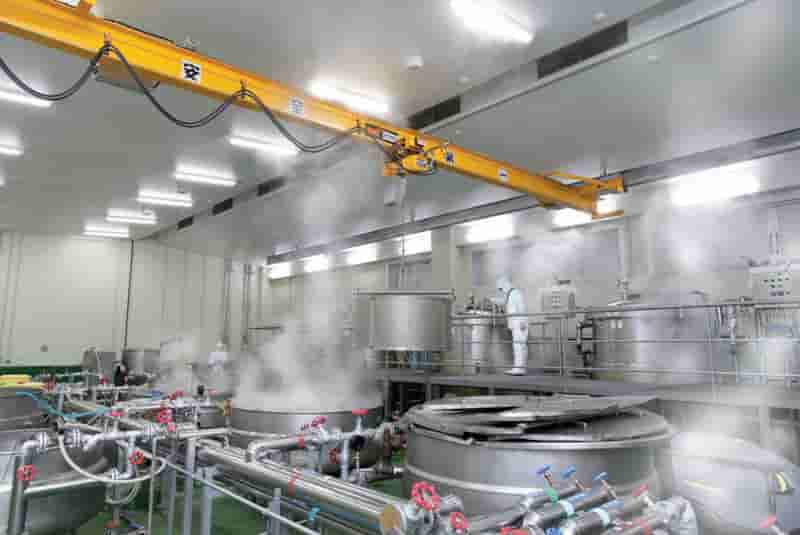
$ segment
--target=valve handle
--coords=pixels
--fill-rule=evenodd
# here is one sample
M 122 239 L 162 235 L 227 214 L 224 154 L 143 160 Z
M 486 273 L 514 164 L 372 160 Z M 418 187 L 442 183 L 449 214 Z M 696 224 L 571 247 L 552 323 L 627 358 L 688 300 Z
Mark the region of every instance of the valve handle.
M 133 465 L 138 466 L 144 463 L 145 458 L 143 452 L 139 450 L 135 450 L 137 451 L 132 452 L 130 456 L 129 455 L 129 460 Z
M 351 411 L 354 416 L 359 416 L 364 417 L 362 416 L 367 416 L 369 412 L 368 409 L 355 409 Z
M 172 414 L 170 410 L 166 408 L 162 408 L 158 413 L 156 419 L 158 423 L 163 424 L 168 424 L 172 422 Z
M 18 481 L 31 482 L 35 477 L 37 472 L 35 466 L 28 464 L 29 465 L 24 465 L 18 468 L 16 476 Z
M 593 479 L 594 482 L 603 482 L 607 480 L 608 476 L 607 472 L 604 472 L 597 474 Z
M 120 411 L 118 411 L 114 410 L 116 411 L 111 411 L 109 412 L 109 416 L 112 418 L 118 418 L 122 416 L 122 412 Z
M 176 390 L 176 391 L 172 393 L 169 397 L 170 401 L 174 401 L 179 398 L 184 397 L 184 392 L 181 390 Z
M 637 498 L 649 492 L 649 488 L 645 483 L 637 488 L 632 492 L 632 495 Z
M 551 466 L 549 465 L 544 465 L 537 470 L 537 474 L 541 476 L 551 471 Z
M 466 517 L 463 513 L 459 512 L 452 512 L 449 517 L 450 525 L 454 531 L 462 533 L 468 531 L 468 521 Z
M 777 522 L 777 517 L 774 515 L 770 515 L 759 524 L 759 528 L 762 529 L 768 529 L 775 525 Z
M 327 422 L 327 418 L 324 416 L 317 416 L 312 420 L 311 425 L 313 427 L 318 427 L 325 424 Z
M 441 503 L 441 500 L 434 486 L 424 481 L 414 483 L 412 487 L 412 500 L 419 508 L 429 512 L 438 511 Z
M 564 470 L 562 474 L 562 478 L 566 480 L 576 474 L 577 470 L 575 466 L 570 466 L 565 470 Z

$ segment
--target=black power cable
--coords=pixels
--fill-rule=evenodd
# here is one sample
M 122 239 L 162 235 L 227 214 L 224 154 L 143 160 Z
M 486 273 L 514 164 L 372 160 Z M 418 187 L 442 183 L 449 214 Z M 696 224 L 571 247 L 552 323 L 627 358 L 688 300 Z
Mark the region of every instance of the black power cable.
M 112 44 L 108 43 L 101 47 L 89 63 L 86 70 L 74 84 L 62 92 L 50 94 L 36 90 L 22 80 L 0 56 L 0 69 L 23 91 L 39 99 L 51 101 L 58 101 L 67 99 L 77 93 L 86 83 L 96 70 L 97 66 L 104 55 L 111 53 L 117 56 L 129 74 L 141 91 L 155 108 L 166 118 L 175 125 L 185 128 L 196 128 L 206 126 L 222 115 L 238 98 L 249 98 L 253 100 L 283 136 L 303 152 L 312 153 L 318 153 L 332 148 L 351 136 L 362 131 L 360 125 L 343 132 L 320 144 L 314 145 L 306 144 L 296 137 L 269 107 L 265 105 L 258 95 L 251 90 L 243 88 L 230 95 L 215 109 L 205 116 L 197 120 L 189 121 L 182 120 L 171 113 L 159 102 L 121 51 Z

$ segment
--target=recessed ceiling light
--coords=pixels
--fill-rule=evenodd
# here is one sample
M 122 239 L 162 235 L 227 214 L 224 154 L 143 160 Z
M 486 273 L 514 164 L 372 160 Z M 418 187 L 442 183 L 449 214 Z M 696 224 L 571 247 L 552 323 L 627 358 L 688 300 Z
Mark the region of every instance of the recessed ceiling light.
M 320 254 L 302 260 L 304 271 L 307 273 L 313 273 L 328 270 L 331 264 L 328 256 L 324 254 Z
M 483 0 L 451 0 L 451 6 L 457 15 L 461 18 L 465 25 L 474 31 L 488 35 L 498 39 L 526 44 L 532 43 L 534 37 L 533 33 L 526 29 L 519 23 L 506 14 L 498 10 L 493 4 Z
M 608 17 L 607 13 L 606 13 L 602 11 L 598 11 L 593 17 L 593 21 L 596 23 L 601 23 L 605 21 Z
M 237 185 L 237 180 L 234 178 L 223 176 L 215 175 L 211 173 L 183 167 L 179 167 L 174 173 L 174 177 L 177 181 L 202 184 L 227 187 L 232 187 Z
M 337 102 L 353 109 L 367 113 L 382 115 L 387 114 L 389 110 L 389 105 L 385 100 L 372 97 L 341 89 L 329 83 L 320 81 L 316 81 L 311 85 L 310 90 L 313 95 L 321 99 Z
M 569 208 L 566 208 L 556 211 L 553 217 L 553 224 L 557 227 L 568 227 L 582 225 L 592 222 L 592 215 L 588 213 Z
M 296 147 L 285 144 L 272 143 L 267 141 L 237 136 L 233 136 L 229 137 L 229 144 L 237 147 L 251 149 L 280 156 L 295 156 L 300 152 Z
M 752 162 L 744 162 L 681 176 L 675 179 L 675 185 L 671 196 L 674 203 L 680 206 L 686 206 L 723 201 L 743 196 L 757 193 L 760 189 L 760 182 L 756 175 Z
M 139 225 L 153 225 L 157 224 L 157 216 L 152 210 L 136 211 L 109 209 L 105 220 L 110 223 L 119 223 Z
M 84 235 L 94 237 L 126 239 L 130 237 L 129 231 L 128 227 L 86 224 L 84 228 Z
M 459 83 L 463 85 L 469 84 L 471 82 L 471 78 L 469 76 L 463 75 L 459 77 Z
M 188 208 L 193 206 L 193 202 L 191 194 L 166 192 L 145 189 L 139 191 L 137 202 L 144 204 L 171 206 Z
M 407 59 L 406 64 L 406 69 L 413 71 L 420 70 L 424 65 L 424 59 L 420 56 L 412 56 Z
M 0 100 L 33 107 L 42 108 L 48 108 L 52 106 L 52 102 L 16 92 L 4 90 L 0 89 Z
M 0 155 L 12 157 L 16 157 L 21 156 L 24 152 L 22 148 L 18 147 L 4 145 L 0 145 Z

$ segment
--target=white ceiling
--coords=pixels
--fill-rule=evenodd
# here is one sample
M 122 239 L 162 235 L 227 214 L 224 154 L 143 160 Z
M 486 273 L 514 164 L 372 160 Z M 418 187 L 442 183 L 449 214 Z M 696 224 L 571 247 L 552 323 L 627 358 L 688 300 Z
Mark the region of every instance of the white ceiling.
M 758 0 L 741 8 L 572 77 L 463 120 L 435 133 L 466 146 L 533 169 L 562 168 L 589 175 L 600 175 L 604 158 L 612 171 L 670 159 L 799 127 L 800 119 L 800 34 L 794 30 L 800 23 L 800 14 L 791 0 Z M 384 208 L 381 180 L 377 175 L 378 156 L 361 149 L 358 157 L 348 158 L 318 177 L 297 182 L 297 189 L 264 202 L 258 201 L 168 238 L 171 244 L 216 252 L 263 255 L 282 252 L 296 245 L 310 245 L 399 223 L 401 218 L 398 208 Z M 434 177 L 412 178 L 408 202 L 419 219 L 508 198 L 516 194 L 444 172 Z M 784 187 L 796 184 L 794 158 L 782 158 L 756 166 L 766 186 Z
M 173 244 L 205 252 L 261 256 L 401 222 L 400 209 L 384 207 L 380 155 L 372 148 L 356 144 L 332 156 L 302 157 L 297 167 L 228 147 L 223 139 L 231 133 L 274 135 L 261 115 L 238 110 L 207 129 L 188 131 L 169 125 L 138 95 L 92 83 L 75 98 L 46 110 L 33 110 L 0 103 L 0 143 L 21 143 L 27 151 L 24 158 L 0 161 L 8 186 L 0 191 L 0 224 L 34 232 L 79 232 L 86 218 L 101 219 L 107 207 L 132 206 L 139 185 L 175 188 L 170 172 L 184 162 L 233 172 L 243 181 L 240 190 L 282 173 L 290 173 L 292 189 L 268 199 L 257 200 L 167 238 Z M 742 8 L 622 57 L 447 127 L 439 132 L 460 144 L 535 170 L 558 167 L 585 174 L 598 174 L 605 158 L 611 171 L 667 159 L 796 127 L 799 119 L 800 37 L 792 30 L 800 21 L 792 0 L 757 0 Z M 190 10 L 175 0 L 162 1 L 156 11 L 150 2 L 103 1 L 104 14 L 180 40 L 188 33 L 206 53 L 302 87 L 316 76 L 334 76 L 345 85 L 355 82 L 365 92 L 372 87 L 395 97 L 395 110 L 412 111 L 462 91 L 457 78 L 466 73 L 477 83 L 592 30 L 591 16 L 601 8 L 614 17 L 628 15 L 657 2 L 564 0 L 508 2 L 509 9 L 522 20 L 536 21 L 539 36 L 529 51 L 482 41 L 455 24 L 447 0 L 436 0 L 418 14 L 395 2 L 337 2 L 334 12 L 314 1 L 275 2 L 268 11 L 255 2 L 236 10 L 221 2 L 194 2 Z M 443 172 L 432 178 L 412 178 L 408 204 L 419 219 L 513 196 L 511 192 Z M 0 37 L 0 53 L 32 82 L 50 91 L 65 87 L 85 63 L 10 37 Z M 195 118 L 214 106 L 209 100 L 162 86 L 157 93 L 181 117 Z M 231 190 L 192 186 L 201 208 L 229 196 Z M 421 52 L 428 64 L 421 73 L 406 73 L 402 64 L 405 56 Z M 159 208 L 162 222 L 173 223 L 189 212 Z M 308 140 L 323 134 L 306 129 L 296 129 Z M 409 42 L 426 50 L 410 51 Z
M 319 2 L 315 0 L 295 0 L 291 2 L 238 2 L 236 6 L 216 0 L 141 2 L 122 0 L 99 0 L 99 13 L 179 41 L 189 35 L 205 53 L 303 88 L 316 78 L 326 78 L 365 93 L 384 94 L 391 97 L 394 115 L 402 116 L 467 89 L 458 79 L 466 75 L 476 84 L 597 29 L 592 16 L 601 9 L 609 15 L 603 24 L 609 24 L 658 3 L 654 0 L 509 0 L 502 2 L 518 20 L 537 30 L 537 39 L 528 47 L 490 41 L 465 29 L 451 11 L 448 0 L 425 2 L 424 9 L 410 9 L 403 2 Z M 136 208 L 135 197 L 140 185 L 176 189 L 171 174 L 177 165 L 188 164 L 233 173 L 241 180 L 239 191 L 289 170 L 287 163 L 230 148 L 223 141 L 230 133 L 275 136 L 263 116 L 238 109 L 208 128 L 189 131 L 174 127 L 155 112 L 141 96 L 116 88 L 91 82 L 77 96 L 43 111 L 0 102 L 0 144 L 22 145 L 26 155 L 18 159 L 0 159 L 0 170 L 7 186 L 0 189 L 0 227 L 35 232 L 80 233 L 85 221 L 101 221 L 107 208 Z M 73 81 L 86 62 L 7 35 L 0 35 L 0 53 L 24 79 L 45 91 L 58 91 Z M 363 160 L 364 147 L 338 169 L 348 175 L 357 171 L 365 205 L 374 208 L 380 182 L 378 159 Z M 210 100 L 163 86 L 156 92 L 170 110 L 182 117 L 195 118 L 215 106 Z M 200 208 L 228 197 L 232 190 L 190 186 Z M 173 224 L 189 212 L 161 207 L 157 210 L 162 223 Z M 403 64 L 410 55 L 421 55 L 426 63 L 421 71 L 408 72 Z M 339 173 L 322 177 L 333 187 L 342 188 Z M 277 221 L 273 231 L 285 240 L 286 222 Z M 321 136 L 319 132 L 297 129 L 308 140 Z M 317 159 L 303 157 L 302 165 L 315 167 Z M 457 177 L 445 185 L 459 187 L 466 182 Z M 293 172 L 304 177 L 309 171 L 303 167 Z M 0 88 L 8 83 L 0 76 Z

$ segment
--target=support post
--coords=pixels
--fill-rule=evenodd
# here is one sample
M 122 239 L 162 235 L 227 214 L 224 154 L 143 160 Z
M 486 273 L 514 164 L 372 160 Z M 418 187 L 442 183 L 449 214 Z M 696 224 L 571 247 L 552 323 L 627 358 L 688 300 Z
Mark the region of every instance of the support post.
M 211 535 L 213 512 L 213 508 L 214 490 L 208 485 L 203 485 L 201 493 L 201 520 L 200 535 Z M 213 468 L 209 468 L 204 472 L 203 477 L 204 479 L 209 480 L 213 479 Z
M 192 535 L 192 529 L 193 493 L 193 487 L 196 456 L 196 439 L 189 439 L 186 444 L 187 452 L 186 450 L 185 466 L 187 473 L 185 477 L 184 490 L 184 509 L 183 516 L 182 535 Z

